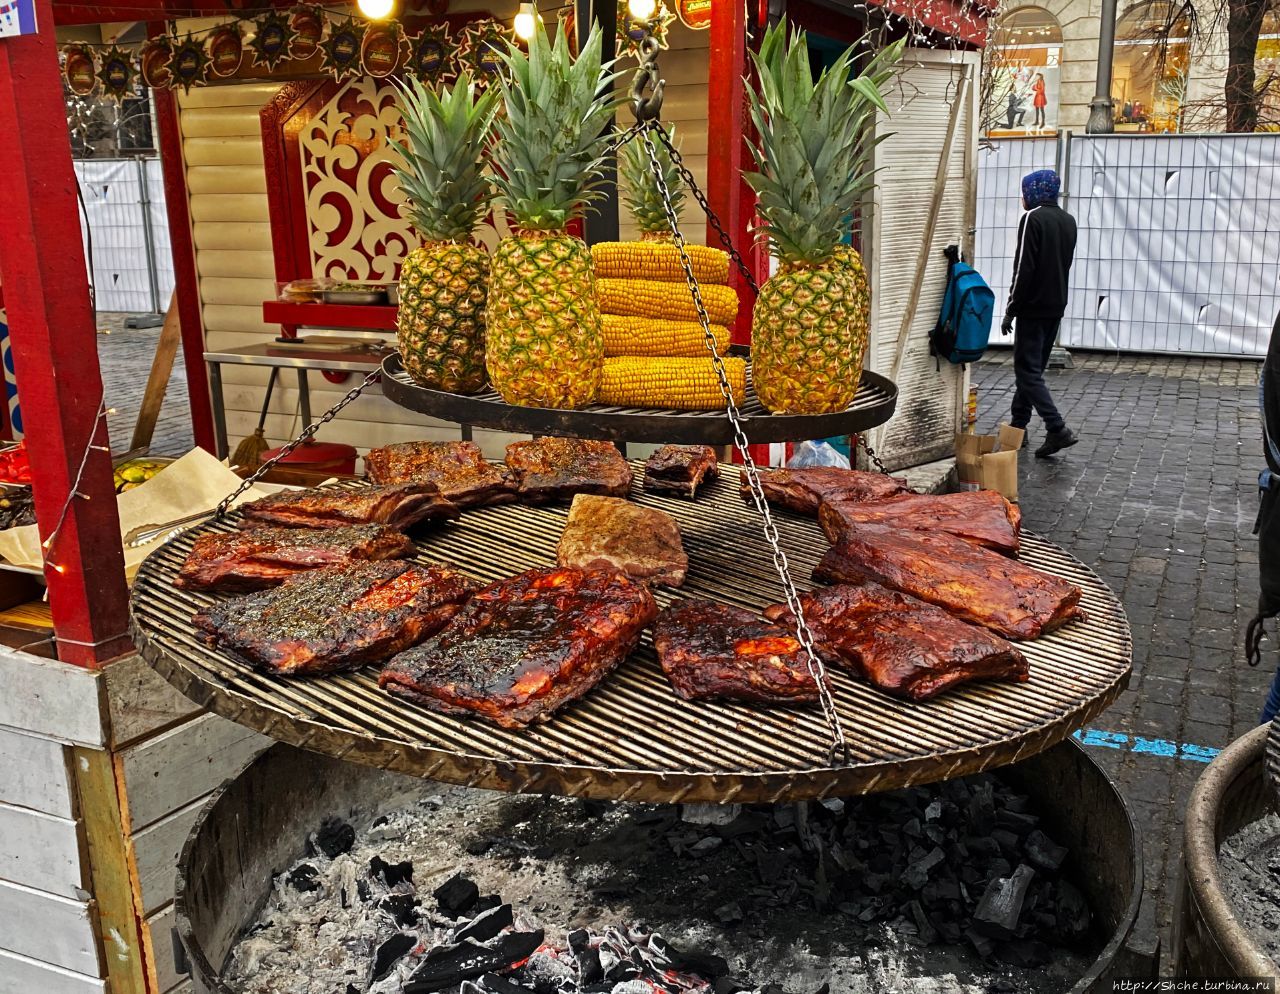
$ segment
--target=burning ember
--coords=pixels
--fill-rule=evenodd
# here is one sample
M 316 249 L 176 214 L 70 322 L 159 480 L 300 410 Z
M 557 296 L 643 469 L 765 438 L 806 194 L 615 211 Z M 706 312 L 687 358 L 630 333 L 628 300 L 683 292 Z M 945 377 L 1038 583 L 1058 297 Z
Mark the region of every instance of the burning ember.
M 984 776 L 860 799 L 785 806 L 649 806 L 501 795 L 458 788 L 375 818 L 325 821 L 307 840 L 307 857 L 277 875 L 267 905 L 235 948 L 225 980 L 247 994 L 812 994 L 886 991 L 1046 993 L 1070 987 L 1099 946 L 1083 895 L 1062 873 L 1069 853 L 1045 832 L 1028 803 L 993 776 Z

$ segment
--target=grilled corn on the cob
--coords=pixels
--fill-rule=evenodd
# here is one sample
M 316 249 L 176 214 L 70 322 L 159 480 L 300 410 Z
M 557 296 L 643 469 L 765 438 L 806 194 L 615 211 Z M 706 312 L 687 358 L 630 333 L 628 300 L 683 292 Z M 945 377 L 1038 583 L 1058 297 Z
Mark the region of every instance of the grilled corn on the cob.
M 606 356 L 691 357 L 709 357 L 701 324 L 695 321 L 681 321 L 624 315 L 602 314 Z M 711 324 L 710 329 L 715 339 L 718 354 L 724 355 L 729 347 L 731 331 L 723 325 Z
M 605 359 L 601 384 L 597 397 L 597 403 L 617 406 L 685 410 L 723 410 L 726 406 L 711 358 L 665 357 L 620 357 Z M 735 403 L 742 404 L 745 397 L 746 364 L 742 358 L 727 357 L 723 360 Z
M 671 241 L 649 240 L 599 243 L 591 247 L 597 278 L 640 279 L 674 282 L 684 286 L 686 279 L 677 247 Z M 695 276 L 702 285 L 728 283 L 729 257 L 725 251 L 704 246 L 687 245 L 686 249 Z
M 698 314 L 691 294 L 685 285 L 654 280 L 598 278 L 596 282 L 600 310 L 605 313 L 698 322 Z M 709 284 L 701 287 L 701 296 L 711 323 L 729 326 L 735 322 L 738 308 L 737 292 L 729 286 Z

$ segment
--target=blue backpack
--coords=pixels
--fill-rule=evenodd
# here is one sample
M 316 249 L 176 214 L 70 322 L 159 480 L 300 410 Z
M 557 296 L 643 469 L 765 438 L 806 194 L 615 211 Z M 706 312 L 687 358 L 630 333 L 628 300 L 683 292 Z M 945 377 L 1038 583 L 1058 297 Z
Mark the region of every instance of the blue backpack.
M 968 264 L 960 260 L 954 246 L 946 251 L 949 262 L 948 281 L 938 322 L 930 334 L 930 353 L 939 359 L 946 358 L 952 365 L 973 362 L 981 358 L 987 348 L 993 319 L 995 296 L 981 275 Z

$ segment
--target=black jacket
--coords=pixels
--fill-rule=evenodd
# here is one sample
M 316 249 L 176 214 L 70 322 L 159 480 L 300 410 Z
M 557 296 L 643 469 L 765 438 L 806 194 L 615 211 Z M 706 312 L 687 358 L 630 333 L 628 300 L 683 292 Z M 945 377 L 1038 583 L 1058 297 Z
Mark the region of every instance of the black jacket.
M 1066 312 L 1068 274 L 1072 264 L 1077 234 L 1076 223 L 1070 214 L 1055 204 L 1044 204 L 1026 211 L 1019 224 L 1010 294 L 1005 313 L 1010 316 L 1044 320 L 1058 320 Z

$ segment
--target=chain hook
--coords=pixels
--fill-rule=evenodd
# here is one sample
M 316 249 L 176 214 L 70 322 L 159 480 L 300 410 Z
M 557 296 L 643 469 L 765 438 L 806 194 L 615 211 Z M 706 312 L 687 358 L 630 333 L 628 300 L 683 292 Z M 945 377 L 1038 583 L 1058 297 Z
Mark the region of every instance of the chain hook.
M 660 77 L 657 64 L 657 56 L 660 49 L 658 39 L 649 32 L 639 44 L 639 65 L 630 90 L 631 109 L 638 123 L 644 123 L 657 120 L 660 115 L 666 81 Z M 652 91 L 646 96 L 645 90 Z

